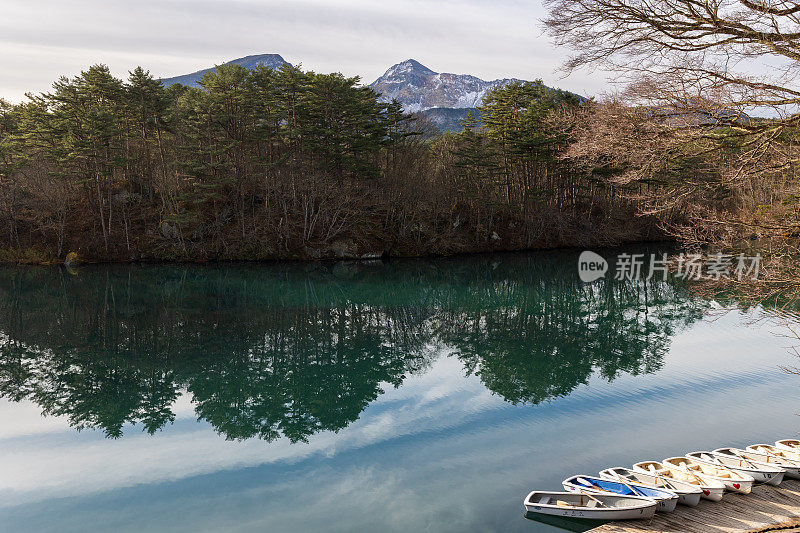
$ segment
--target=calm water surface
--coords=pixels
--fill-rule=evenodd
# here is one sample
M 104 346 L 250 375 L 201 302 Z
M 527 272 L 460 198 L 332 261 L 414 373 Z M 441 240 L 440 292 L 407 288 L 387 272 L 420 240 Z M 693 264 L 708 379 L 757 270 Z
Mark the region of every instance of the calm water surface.
M 800 429 L 800 377 L 783 372 L 779 366 L 796 364 L 777 319 L 751 323 L 770 311 L 706 314 L 720 304 L 693 298 L 680 282 L 599 281 L 585 286 L 576 277 L 577 251 L 339 265 L 85 266 L 72 273 L 60 268 L 0 268 L 0 531 L 557 531 L 523 517 L 522 499 L 532 488 L 557 489 L 567 475 L 725 445 L 742 445 L 792 436 Z

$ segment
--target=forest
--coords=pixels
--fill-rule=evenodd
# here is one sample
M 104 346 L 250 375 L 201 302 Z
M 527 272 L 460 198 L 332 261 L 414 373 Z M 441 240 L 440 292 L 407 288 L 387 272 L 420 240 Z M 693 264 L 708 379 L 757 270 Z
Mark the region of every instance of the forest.
M 391 256 L 412 256 L 579 245 L 601 245 L 660 238 L 665 234 L 652 217 L 636 217 L 642 184 L 622 185 L 609 182 L 605 169 L 588 167 L 563 157 L 592 104 L 571 93 L 546 87 L 541 81 L 516 83 L 495 89 L 484 101 L 478 116 L 468 116 L 459 134 L 440 134 L 418 117 L 403 112 L 400 103 L 382 103 L 375 92 L 340 74 L 319 74 L 294 67 L 246 69 L 227 64 L 206 75 L 197 89 L 173 84 L 168 89 L 141 67 L 131 71 L 127 80 L 116 79 L 104 65 L 95 65 L 71 79 L 63 76 L 48 93 L 30 94 L 25 104 L 0 103 L 0 262 L 60 263 L 69 255 L 85 261 L 171 260 L 180 261 L 353 258 Z
M 399 102 L 385 103 L 356 77 L 316 73 L 285 65 L 277 70 L 223 65 L 205 75 L 199 87 L 165 86 L 141 67 L 130 72 L 127 80 L 116 79 L 105 65 L 94 65 L 75 77 L 59 79 L 48 93 L 30 94 L 23 104 L 0 103 L 0 262 L 53 263 L 81 261 L 190 261 L 401 257 L 572 246 L 585 247 L 670 239 L 690 250 L 764 255 L 759 283 L 747 289 L 755 299 L 799 294 L 800 188 L 796 185 L 800 163 L 800 94 L 791 82 L 800 72 L 800 11 L 758 3 L 704 2 L 702 14 L 690 0 L 652 4 L 638 0 L 546 0 L 550 16 L 543 24 L 556 45 L 575 51 L 564 70 L 601 67 L 615 76 L 617 91 L 591 100 L 536 82 L 514 82 L 492 90 L 458 133 L 440 133 L 420 116 L 404 112 Z M 777 67 L 759 75 L 760 61 L 772 61 Z

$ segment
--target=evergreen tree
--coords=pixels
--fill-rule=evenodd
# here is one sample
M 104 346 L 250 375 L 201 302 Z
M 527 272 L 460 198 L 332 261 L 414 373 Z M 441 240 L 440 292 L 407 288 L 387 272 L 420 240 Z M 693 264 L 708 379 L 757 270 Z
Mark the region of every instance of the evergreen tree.
M 494 88 L 487 96 L 479 109 L 489 137 L 498 147 L 502 164 L 503 177 L 508 201 L 520 200 L 526 205 L 530 199 L 548 200 L 549 196 L 559 192 L 549 178 L 549 166 L 555 159 L 554 155 L 564 141 L 563 132 L 548 123 L 548 119 L 556 109 L 578 106 L 580 98 L 571 93 L 547 87 L 539 80 L 532 82 L 517 82 Z
M 497 150 L 491 138 L 484 134 L 479 129 L 480 124 L 478 118 L 470 111 L 465 119 L 461 120 L 462 131 L 456 135 L 456 142 L 453 152 L 454 160 L 453 165 L 460 179 L 461 189 L 466 195 L 486 200 L 483 193 L 492 190 L 496 185 L 502 169 L 497 160 Z
M 19 247 L 19 237 L 17 221 L 17 200 L 16 172 L 27 163 L 28 158 L 22 146 L 19 132 L 21 107 L 13 106 L 4 100 L 0 98 L 0 216 L 6 217 L 8 241 L 14 246 Z

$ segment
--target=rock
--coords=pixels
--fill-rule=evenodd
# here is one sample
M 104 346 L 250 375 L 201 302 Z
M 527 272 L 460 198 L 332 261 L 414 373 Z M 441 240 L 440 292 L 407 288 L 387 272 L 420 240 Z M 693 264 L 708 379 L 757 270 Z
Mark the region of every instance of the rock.
M 192 236 L 192 241 L 198 241 L 203 239 L 205 235 L 204 229 L 203 225 L 198 225 L 194 230 Z
M 358 258 L 358 244 L 350 239 L 341 239 L 333 242 L 330 249 L 334 256 L 340 258 Z
M 320 259 L 322 256 L 322 252 L 319 250 L 308 246 L 304 246 L 303 250 L 306 256 L 313 259 Z
M 115 204 L 122 205 L 129 205 L 140 202 L 142 198 L 141 194 L 136 193 L 132 193 L 128 191 L 122 191 L 112 196 L 112 200 Z
M 180 232 L 177 226 L 171 225 L 165 221 L 161 225 L 161 232 L 164 237 L 168 239 L 180 239 Z

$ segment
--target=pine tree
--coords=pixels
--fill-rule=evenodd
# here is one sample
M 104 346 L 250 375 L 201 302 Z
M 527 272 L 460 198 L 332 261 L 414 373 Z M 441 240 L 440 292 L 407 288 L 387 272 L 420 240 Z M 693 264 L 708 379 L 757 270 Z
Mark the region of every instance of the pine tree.
M 529 199 L 547 200 L 547 196 L 558 192 L 552 183 L 542 183 L 543 180 L 549 180 L 548 167 L 555 159 L 554 154 L 564 140 L 563 133 L 554 129 L 548 122 L 548 117 L 559 108 L 579 105 L 580 100 L 576 95 L 547 87 L 539 80 L 532 82 L 517 82 L 498 87 L 489 92 L 479 110 L 489 136 L 499 148 L 507 199 L 510 203 L 516 199 L 527 205 Z
M 23 148 L 20 134 L 21 106 L 13 106 L 4 100 L 0 98 L 0 211 L 7 221 L 7 229 L 9 242 L 16 247 L 20 246 L 16 211 L 18 202 L 17 195 L 18 188 L 16 182 L 16 172 L 25 166 L 29 159 Z

